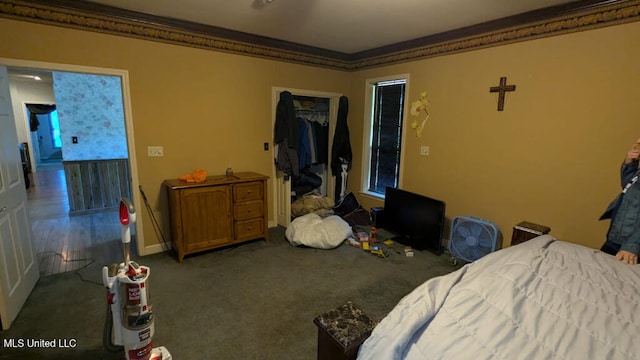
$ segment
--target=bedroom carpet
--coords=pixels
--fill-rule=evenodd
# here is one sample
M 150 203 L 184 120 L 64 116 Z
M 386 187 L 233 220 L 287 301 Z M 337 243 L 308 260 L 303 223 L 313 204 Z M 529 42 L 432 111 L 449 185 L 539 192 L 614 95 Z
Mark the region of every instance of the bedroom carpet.
M 402 245 L 397 244 L 386 258 L 381 258 L 345 244 L 331 250 L 292 247 L 284 237 L 284 227 L 270 228 L 270 239 L 188 256 L 181 265 L 168 253 L 150 255 L 133 260 L 151 268 L 150 291 L 155 318 L 154 346 L 166 346 L 175 359 L 316 359 L 317 329 L 312 320 L 320 314 L 351 301 L 378 321 L 404 296 L 417 286 L 432 277 L 448 273 L 458 268 L 450 265 L 448 253 L 438 256 L 426 251 L 415 251 L 414 257 L 405 257 Z M 0 359 L 120 359 L 121 354 L 110 353 L 103 349 L 102 332 L 106 315 L 106 291 L 101 284 L 101 264 L 95 263 L 79 271 L 41 277 L 30 297 L 10 330 L 1 332 Z M 74 342 L 76 347 L 50 349 L 9 348 L 4 345 L 11 340 L 57 340 L 58 344 Z M 385 233 L 381 232 L 378 236 L 383 240 Z

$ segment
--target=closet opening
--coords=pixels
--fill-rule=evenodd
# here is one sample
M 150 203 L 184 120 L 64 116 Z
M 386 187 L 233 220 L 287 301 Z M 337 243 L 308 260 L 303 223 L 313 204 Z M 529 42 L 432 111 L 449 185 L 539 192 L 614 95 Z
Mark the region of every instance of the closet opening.
M 302 96 L 294 96 L 293 100 L 296 117 L 298 124 L 298 143 L 299 175 L 292 177 L 292 187 L 291 198 L 292 202 L 306 195 L 327 196 L 327 187 L 329 156 L 329 107 L 330 99 L 326 98 Z
M 272 128 L 274 128 L 277 105 L 282 92 L 286 91 L 290 92 L 293 98 L 295 115 L 298 126 L 298 146 L 297 150 L 302 156 L 298 156 L 298 166 L 300 171 L 297 177 L 287 175 L 273 166 L 272 184 L 274 197 L 273 208 L 277 225 L 287 227 L 292 220 L 292 204 L 306 195 L 334 198 L 335 190 L 335 179 L 330 170 L 331 149 L 336 123 L 339 100 L 342 94 L 327 92 L 273 87 L 272 92 L 272 106 L 273 112 Z M 272 154 L 275 161 L 277 155 L 275 143 Z

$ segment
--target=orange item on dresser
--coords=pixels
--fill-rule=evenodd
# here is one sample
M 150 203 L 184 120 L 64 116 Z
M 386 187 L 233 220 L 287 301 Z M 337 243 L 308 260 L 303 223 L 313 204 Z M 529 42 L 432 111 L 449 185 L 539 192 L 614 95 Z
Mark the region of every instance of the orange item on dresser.
M 185 181 L 189 183 L 197 183 L 202 182 L 206 179 L 207 175 L 207 171 L 200 169 L 195 169 L 192 173 L 180 176 L 179 179 Z

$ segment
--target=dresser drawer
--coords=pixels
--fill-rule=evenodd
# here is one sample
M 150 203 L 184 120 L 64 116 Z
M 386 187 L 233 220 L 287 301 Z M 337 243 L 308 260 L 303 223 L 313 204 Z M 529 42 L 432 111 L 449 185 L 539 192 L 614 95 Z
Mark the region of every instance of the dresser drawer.
M 242 240 L 259 238 L 265 236 L 264 231 L 265 228 L 263 222 L 263 218 L 256 218 L 251 220 L 237 221 L 235 224 L 235 241 Z
M 239 203 L 234 206 L 234 220 L 245 220 L 263 216 L 263 201 L 251 201 L 249 202 L 245 202 Z
M 233 190 L 234 202 L 240 202 L 254 200 L 262 200 L 264 195 L 263 192 L 263 182 L 246 182 L 248 183 L 235 184 Z

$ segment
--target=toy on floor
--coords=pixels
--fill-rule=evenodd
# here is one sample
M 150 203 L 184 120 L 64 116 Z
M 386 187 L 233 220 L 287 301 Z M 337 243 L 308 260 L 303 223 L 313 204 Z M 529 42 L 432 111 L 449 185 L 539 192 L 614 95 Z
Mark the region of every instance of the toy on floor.
M 148 291 L 150 271 L 149 267 L 139 265 L 135 262 L 130 260 L 130 244 L 131 240 L 130 225 L 136 221 L 135 207 L 128 199 L 122 198 L 119 212 L 124 256 L 124 262 L 119 264 L 115 263 L 103 267 L 103 282 L 107 290 L 107 315 L 103 337 L 103 342 L 106 349 L 114 352 L 124 350 L 125 360 L 171 360 L 172 356 L 165 347 L 153 348 L 152 341 L 154 334 L 154 318 L 151 308 Z
M 386 258 L 387 256 L 383 250 L 378 246 L 373 246 L 372 248 L 371 246 L 370 253 L 372 254 L 382 258 Z

